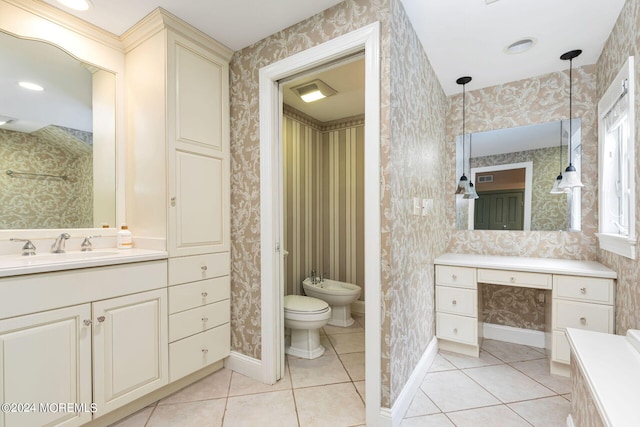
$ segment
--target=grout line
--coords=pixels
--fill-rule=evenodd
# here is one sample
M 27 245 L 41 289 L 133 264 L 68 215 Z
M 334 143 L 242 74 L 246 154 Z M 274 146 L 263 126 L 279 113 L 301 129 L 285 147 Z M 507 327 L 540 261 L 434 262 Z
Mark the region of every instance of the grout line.
M 149 423 L 154 413 L 158 406 L 158 404 L 156 404 L 160 401 L 157 401 L 147 419 L 143 426 L 144 427 L 146 427 Z M 131 417 L 133 415 L 132 413 Z
M 291 391 L 293 399 L 294 404 L 294 408 L 296 416 L 296 419 L 298 426 L 301 426 L 300 418 L 297 407 L 297 402 L 295 394 L 295 389 L 292 388 L 290 391 Z

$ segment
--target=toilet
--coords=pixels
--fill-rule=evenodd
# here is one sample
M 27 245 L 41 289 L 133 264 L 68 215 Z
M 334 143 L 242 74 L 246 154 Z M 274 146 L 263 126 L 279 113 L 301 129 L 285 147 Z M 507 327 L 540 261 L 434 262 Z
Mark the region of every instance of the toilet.
M 331 316 L 331 309 L 328 303 L 319 299 L 305 296 L 295 295 L 288 295 L 284 297 L 284 326 L 291 329 L 291 344 L 285 347 L 285 353 L 294 356 L 307 359 L 314 359 L 324 355 L 325 349 L 320 343 L 319 329 L 326 325 Z

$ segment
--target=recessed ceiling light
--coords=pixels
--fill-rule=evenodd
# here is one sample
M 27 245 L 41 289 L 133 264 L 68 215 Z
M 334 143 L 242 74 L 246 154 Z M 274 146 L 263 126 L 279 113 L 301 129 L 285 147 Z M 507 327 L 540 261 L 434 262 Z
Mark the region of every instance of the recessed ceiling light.
M 18 84 L 22 88 L 34 91 L 43 91 L 44 89 L 42 86 L 35 83 L 24 81 L 18 82 Z
M 59 3 L 67 7 L 72 9 L 81 11 L 85 11 L 91 8 L 92 4 L 90 0 L 57 0 Z
M 303 101 L 308 103 L 322 99 L 326 97 L 331 96 L 338 92 L 332 88 L 322 81 L 317 79 L 310 82 L 297 86 L 291 88 L 294 92 L 298 94 Z
M 510 54 L 517 54 L 525 52 L 532 48 L 538 41 L 534 38 L 528 37 L 519 40 L 509 45 L 504 49 L 505 53 Z

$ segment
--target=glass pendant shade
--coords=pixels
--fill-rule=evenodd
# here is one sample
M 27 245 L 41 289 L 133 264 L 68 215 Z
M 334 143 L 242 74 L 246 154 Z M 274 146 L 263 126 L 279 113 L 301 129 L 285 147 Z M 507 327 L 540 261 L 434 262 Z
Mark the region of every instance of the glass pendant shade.
M 550 194 L 565 194 L 570 192 L 569 188 L 560 189 L 559 186 L 563 179 L 563 175 L 561 173 L 554 182 L 552 190 L 551 189 Z
M 576 187 L 584 187 L 580 180 L 580 177 L 575 167 L 571 164 L 566 168 L 561 182 L 558 186 L 559 189 L 570 189 Z
M 466 195 L 469 191 L 469 181 L 467 177 L 463 174 L 460 179 L 458 183 L 457 189 L 455 193 L 457 196 L 457 194 L 461 194 Z
M 477 199 L 480 197 L 479 196 L 476 191 L 473 183 L 471 182 L 469 182 L 468 189 L 467 193 L 464 194 L 463 199 Z

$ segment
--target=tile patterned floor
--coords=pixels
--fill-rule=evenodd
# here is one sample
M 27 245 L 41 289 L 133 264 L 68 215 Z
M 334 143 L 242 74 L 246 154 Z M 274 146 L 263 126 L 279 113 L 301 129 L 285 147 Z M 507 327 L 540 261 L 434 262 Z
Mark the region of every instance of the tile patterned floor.
M 285 364 L 285 375 L 277 384 L 269 386 L 227 369 L 223 369 L 176 393 L 116 423 L 113 427 L 186 427 L 195 426 L 219 427 L 268 426 L 287 427 L 327 426 L 336 427 L 365 426 L 364 317 L 353 316 L 357 321 L 348 328 L 326 326 L 321 333 L 321 341 L 327 350 L 322 357 L 310 360 L 287 356 Z
M 484 340 L 479 358 L 468 357 L 444 351 L 440 351 L 414 397 L 402 423 L 402 427 L 427 426 L 444 427 L 565 427 L 570 403 L 570 380 L 566 378 L 550 374 L 548 362 L 544 350 L 520 345 L 491 340 Z

